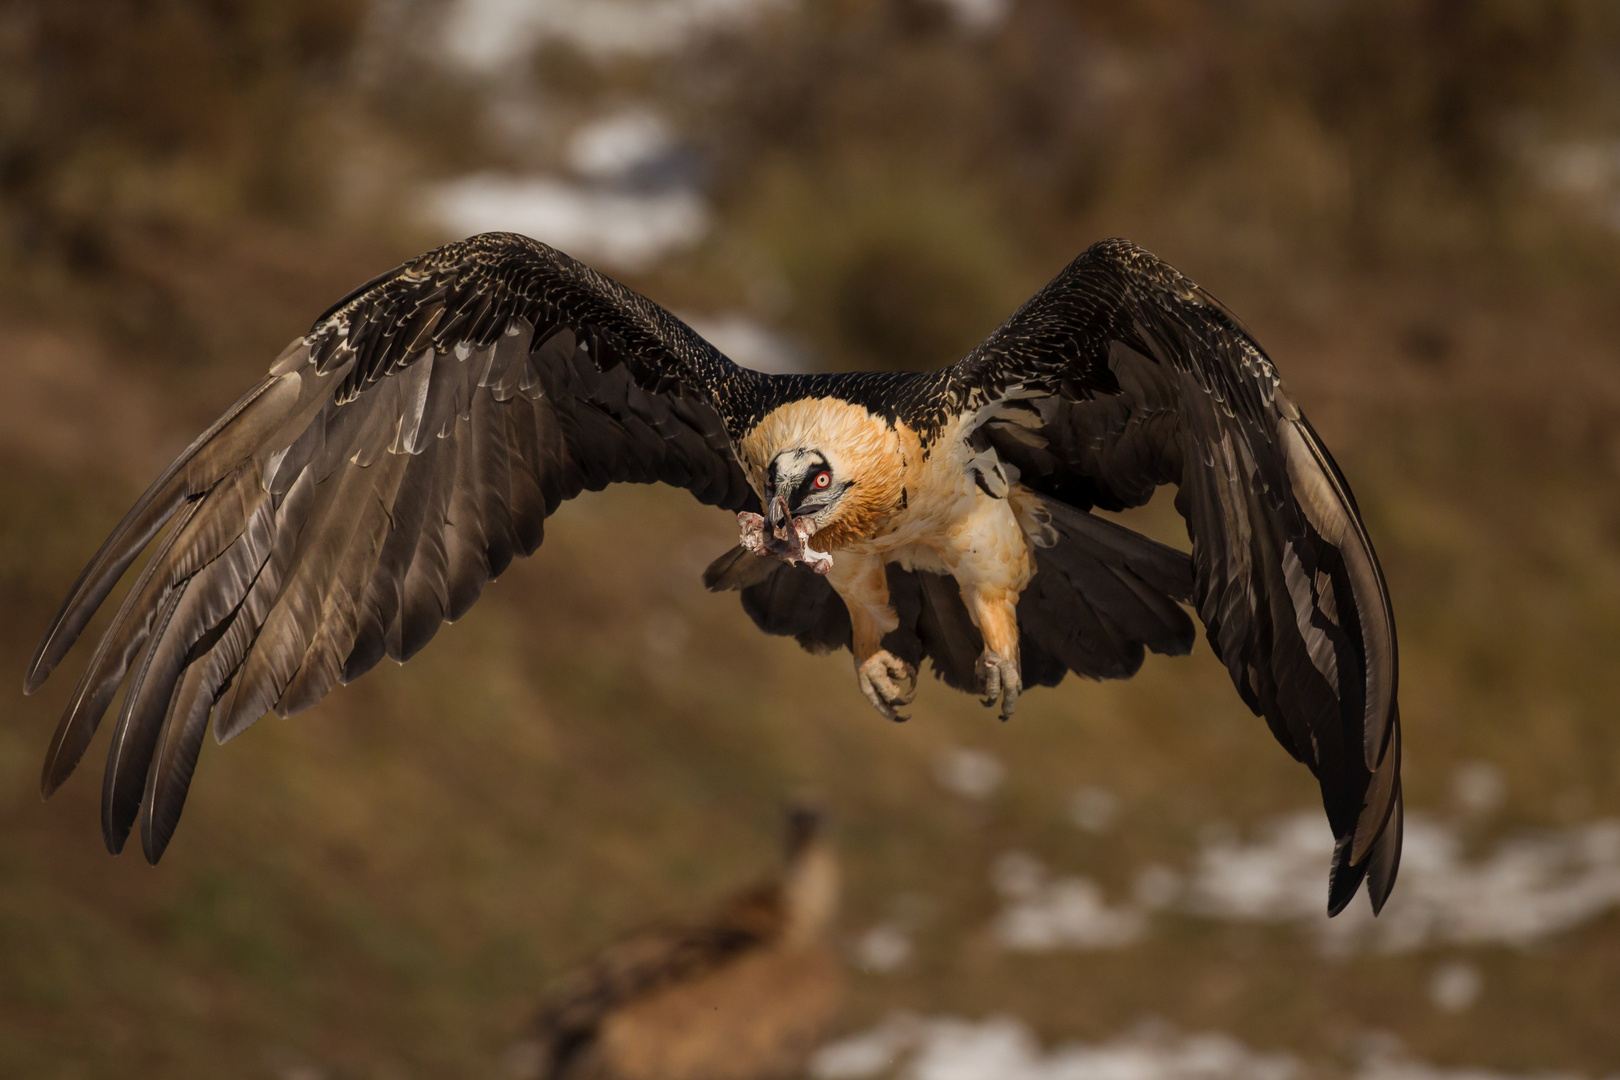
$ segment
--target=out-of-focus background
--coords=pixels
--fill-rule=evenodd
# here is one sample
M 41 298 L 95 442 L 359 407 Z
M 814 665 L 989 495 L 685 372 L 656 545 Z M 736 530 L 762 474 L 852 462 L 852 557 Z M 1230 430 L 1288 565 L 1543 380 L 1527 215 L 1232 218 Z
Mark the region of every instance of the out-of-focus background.
M 629 488 L 581 498 L 552 519 L 547 543 L 407 667 L 380 669 L 306 714 L 205 750 L 183 825 L 159 869 L 102 851 L 97 750 L 49 805 L 37 798 L 37 766 L 78 664 L 29 700 L 10 690 L 0 726 L 0 1074 L 10 1077 L 496 1078 L 550 980 L 643 921 L 692 914 L 772 863 L 783 800 L 809 793 L 830 810 L 848 884 L 837 939 L 853 981 L 819 1077 L 1434 1080 L 1620 1076 L 1620 10 L 1603 0 L 339 0 L 8 0 L 0 13 L 0 662 L 14 688 L 39 634 L 83 561 L 154 474 L 338 295 L 432 243 L 493 227 L 522 230 L 594 263 L 681 314 L 741 362 L 780 370 L 950 363 L 1093 239 L 1124 234 L 1171 261 L 1234 307 L 1270 352 L 1350 477 L 1387 571 L 1401 631 L 1409 833 L 1400 884 L 1383 918 L 1323 916 L 1328 837 L 1312 780 L 1246 711 L 1202 640 L 1191 659 L 1152 658 L 1136 680 L 1031 692 L 1010 724 L 927 678 L 910 724 L 883 723 L 857 694 L 847 656 L 813 657 L 753 629 L 734 598 L 703 593 L 699 570 L 734 539 L 734 523 L 679 492 Z M 1178 526 L 1158 503 L 1143 518 L 1167 536 Z

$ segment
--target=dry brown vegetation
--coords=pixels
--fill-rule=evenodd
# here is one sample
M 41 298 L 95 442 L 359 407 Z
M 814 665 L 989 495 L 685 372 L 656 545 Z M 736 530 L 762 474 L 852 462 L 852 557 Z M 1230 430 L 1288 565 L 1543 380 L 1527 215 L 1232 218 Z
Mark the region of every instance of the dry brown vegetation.
M 209 744 L 177 840 L 158 870 L 100 849 L 94 760 L 48 805 L 37 800 L 36 768 L 68 685 L 10 700 L 0 732 L 0 1075 L 33 1077 L 282 1075 L 307 1062 L 335 1077 L 489 1075 L 548 979 L 631 925 L 698 909 L 771 856 L 780 801 L 810 789 L 834 812 L 847 878 L 847 932 L 903 911 L 916 925 L 917 959 L 897 976 L 858 976 L 850 1028 L 896 1007 L 1023 1015 L 1046 1037 L 1106 1038 L 1147 1014 L 1299 1054 L 1332 1075 L 1368 1030 L 1391 1030 L 1431 1062 L 1602 1075 L 1620 1066 L 1620 917 L 1608 917 L 1531 950 L 1472 949 L 1486 993 L 1468 1014 L 1440 1015 L 1424 995 L 1438 952 L 1325 961 L 1298 932 L 1167 918 L 1147 944 L 1121 953 L 1008 956 L 990 941 L 989 859 L 1016 846 L 1123 893 L 1136 866 L 1186 861 L 1207 821 L 1247 824 L 1314 803 L 1314 784 L 1244 709 L 1205 647 L 1185 661 L 1153 660 L 1135 681 L 1036 692 L 1006 727 L 965 698 L 928 685 L 909 725 L 885 725 L 859 699 L 844 658 L 814 658 L 756 632 L 731 597 L 703 594 L 697 575 L 734 529 L 681 494 L 635 488 L 584 498 L 555 517 L 546 546 L 406 668 L 379 670 L 298 720 L 265 722 L 224 750 Z M 560 110 L 655 91 L 708 152 L 721 223 L 706 245 L 632 283 L 673 305 L 754 307 L 806 335 L 829 365 L 948 362 L 1093 238 L 1124 234 L 1165 256 L 1223 297 L 1266 344 L 1352 479 L 1386 567 L 1401 629 L 1409 804 L 1443 812 L 1454 766 L 1483 757 L 1506 772 L 1508 800 L 1472 839 L 1620 814 L 1620 428 L 1620 242 L 1585 205 L 1538 186 L 1535 148 L 1615 135 L 1620 21 L 1604 0 L 1019 2 L 999 35 L 965 35 L 928 0 L 821 0 L 674 58 L 616 63 L 550 46 L 535 57 L 536 82 Z M 379 45 L 362 3 L 120 1 L 0 7 L 0 668 L 17 676 L 77 568 L 151 475 L 332 299 L 424 243 L 397 210 L 415 180 L 509 157 L 477 123 L 477 81 L 423 63 L 432 4 L 398 5 L 399 33 Z M 988 804 L 965 804 L 930 779 L 935 754 L 954 744 L 987 748 L 1009 765 L 1008 785 Z M 1066 794 L 1088 782 L 1120 796 L 1124 824 L 1097 838 L 1065 823 Z M 674 543 L 635 542 L 651 521 Z

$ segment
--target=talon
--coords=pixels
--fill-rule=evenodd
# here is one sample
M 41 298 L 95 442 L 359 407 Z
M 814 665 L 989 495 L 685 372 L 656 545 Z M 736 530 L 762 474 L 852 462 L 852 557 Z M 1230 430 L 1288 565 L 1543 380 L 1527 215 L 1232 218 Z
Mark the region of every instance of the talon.
M 980 657 L 976 664 L 976 672 L 979 678 L 983 695 L 982 703 L 987 707 L 1000 704 L 1000 718 L 1004 721 L 1010 719 L 1016 708 L 1016 702 L 1023 688 L 1018 660 L 987 650 Z
M 916 668 L 885 650 L 881 650 L 856 665 L 858 682 L 863 693 L 878 712 L 890 721 L 903 722 L 909 718 L 899 712 L 899 707 L 910 704 L 916 693 Z

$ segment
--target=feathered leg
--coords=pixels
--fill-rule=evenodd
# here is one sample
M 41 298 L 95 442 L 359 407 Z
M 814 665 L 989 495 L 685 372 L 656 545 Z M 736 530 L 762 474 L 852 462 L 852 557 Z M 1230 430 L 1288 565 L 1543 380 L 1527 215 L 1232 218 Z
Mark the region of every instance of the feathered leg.
M 1003 721 L 1013 714 L 1022 686 L 1017 607 L 1020 594 L 1034 576 L 1034 564 L 1028 540 L 1010 502 L 979 492 L 974 510 L 953 529 L 951 549 L 943 553 L 948 567 L 957 581 L 970 616 L 982 635 L 986 646 L 976 665 L 986 706 L 999 703 Z
M 1015 710 L 1017 699 L 1023 690 L 1016 607 L 1021 588 L 1016 591 L 991 585 L 986 587 L 963 588 L 963 598 L 971 617 L 983 635 L 986 645 L 976 664 L 984 704 L 988 707 L 999 703 L 1001 720 L 1009 719 Z
M 890 604 L 884 563 L 880 557 L 839 552 L 826 578 L 843 601 L 850 615 L 852 630 L 852 649 L 858 683 L 863 693 L 880 714 L 891 720 L 905 720 L 898 710 L 912 701 L 916 690 L 916 668 L 881 647 L 883 637 L 898 627 L 898 617 Z

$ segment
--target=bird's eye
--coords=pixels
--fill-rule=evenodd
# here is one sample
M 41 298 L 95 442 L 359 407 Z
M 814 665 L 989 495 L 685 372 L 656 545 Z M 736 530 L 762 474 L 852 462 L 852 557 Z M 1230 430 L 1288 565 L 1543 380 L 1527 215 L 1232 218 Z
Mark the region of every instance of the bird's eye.
M 822 471 L 816 475 L 812 483 L 814 488 L 819 489 L 825 489 L 830 483 L 830 473 L 826 471 Z

